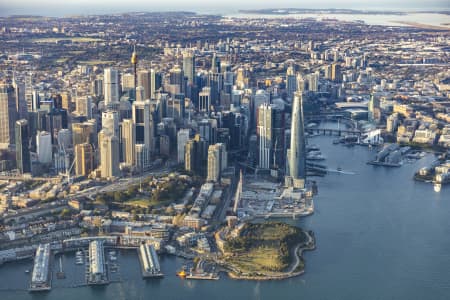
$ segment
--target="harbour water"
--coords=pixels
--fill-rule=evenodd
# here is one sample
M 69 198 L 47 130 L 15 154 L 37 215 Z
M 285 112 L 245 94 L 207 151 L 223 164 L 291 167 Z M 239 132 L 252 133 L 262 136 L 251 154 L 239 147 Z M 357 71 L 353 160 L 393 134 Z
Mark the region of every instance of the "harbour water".
M 306 273 L 299 277 L 281 281 L 256 282 L 232 280 L 223 275 L 219 281 L 187 281 L 176 277 L 175 272 L 184 264 L 182 259 L 165 256 L 161 258 L 161 270 L 166 276 L 162 279 L 142 279 L 136 251 L 120 252 L 118 256 L 119 270 L 114 276 L 121 280 L 102 287 L 74 287 L 83 282 L 83 266 L 75 265 L 75 254 L 64 255 L 63 262 L 66 279 L 60 281 L 53 276 L 51 292 L 40 294 L 29 294 L 26 290 L 30 275 L 24 272 L 32 267 L 32 260 L 6 264 L 0 267 L 0 300 L 43 299 L 47 300 L 134 299 L 295 299 L 421 299 L 450 299 L 450 185 L 444 186 L 439 193 L 435 192 L 432 184 L 417 182 L 412 179 L 414 172 L 435 158 L 431 153 L 412 163 L 406 163 L 398 168 L 385 168 L 365 164 L 375 155 L 376 151 L 360 146 L 349 147 L 332 144 L 333 137 L 319 136 L 311 139 L 311 143 L 319 145 L 323 154 L 327 157 L 326 163 L 330 169 L 341 168 L 355 175 L 331 174 L 317 180 L 320 194 L 315 198 L 315 214 L 299 220 L 287 220 L 316 233 L 317 250 L 305 253 Z M 60 266 L 54 260 L 53 265 L 54 273 Z

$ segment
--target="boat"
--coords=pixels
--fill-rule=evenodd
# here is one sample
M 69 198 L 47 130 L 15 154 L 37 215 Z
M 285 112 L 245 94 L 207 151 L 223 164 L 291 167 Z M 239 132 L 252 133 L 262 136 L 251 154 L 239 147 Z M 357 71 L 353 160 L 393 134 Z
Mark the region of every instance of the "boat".
M 180 271 L 179 271 L 175 274 L 179 277 L 183 279 L 186 278 L 187 275 L 186 270 L 186 266 L 183 266 Z
M 25 270 L 26 275 L 27 274 L 30 273 L 30 270 L 26 269 L 28 270 Z
M 337 170 L 338 171 L 342 171 L 342 167 L 338 167 Z

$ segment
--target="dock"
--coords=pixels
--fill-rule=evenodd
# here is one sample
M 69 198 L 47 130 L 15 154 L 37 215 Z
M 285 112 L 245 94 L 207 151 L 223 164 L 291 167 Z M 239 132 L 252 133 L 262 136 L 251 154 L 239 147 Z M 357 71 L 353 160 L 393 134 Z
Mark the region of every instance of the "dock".
M 50 255 L 51 253 L 50 244 L 40 244 L 37 249 L 34 261 L 34 265 L 32 275 L 29 291 L 32 292 L 47 291 L 51 290 L 51 275 L 49 271 L 50 263 Z
M 153 245 L 147 244 L 143 244 L 138 248 L 138 253 L 139 259 L 141 263 L 142 275 L 145 278 L 160 278 L 164 276 L 162 272 L 161 272 L 159 260 Z
M 89 258 L 87 259 L 88 265 L 86 275 L 86 283 L 89 285 L 103 285 L 109 283 L 107 274 L 106 270 L 104 254 L 104 248 L 103 241 L 98 240 L 90 241 L 89 248 Z
M 198 280 L 218 280 L 220 279 L 219 275 L 212 273 L 189 273 L 191 274 L 187 274 L 185 278 L 187 279 Z

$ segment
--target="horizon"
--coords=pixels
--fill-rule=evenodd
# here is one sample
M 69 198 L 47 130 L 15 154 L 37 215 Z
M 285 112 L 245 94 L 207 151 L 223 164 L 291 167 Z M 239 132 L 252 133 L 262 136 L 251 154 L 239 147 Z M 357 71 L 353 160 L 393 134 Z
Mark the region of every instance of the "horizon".
M 198 0 L 193 0 L 188 3 L 178 0 L 168 0 L 161 4 L 150 3 L 140 0 L 129 0 L 126 5 L 121 1 L 115 1 L 99 0 L 95 1 L 81 0 L 68 0 L 63 3 L 52 0 L 44 0 L 37 3 L 31 0 L 18 0 L 13 3 L 5 3 L 5 0 L 0 0 L 0 16 L 7 17 L 21 15 L 51 17 L 59 17 L 91 15 L 100 15 L 134 13 L 157 12 L 178 12 L 182 11 L 203 14 L 225 14 L 236 13 L 240 10 L 257 9 L 345 9 L 371 11 L 399 11 L 403 12 L 426 11 L 448 11 L 449 9 L 446 1 L 436 0 L 429 3 L 423 3 L 423 1 L 408 1 L 404 0 L 390 1 L 383 0 L 370 3 L 361 3 L 360 1 L 348 0 L 344 2 L 333 0 L 320 0 L 313 5 L 306 3 L 299 4 L 298 2 L 291 0 L 270 1 L 262 3 L 259 1 L 253 0 L 247 1 L 243 4 L 236 0 L 232 0 L 226 4 L 220 3 L 210 3 L 206 4 L 202 1 Z

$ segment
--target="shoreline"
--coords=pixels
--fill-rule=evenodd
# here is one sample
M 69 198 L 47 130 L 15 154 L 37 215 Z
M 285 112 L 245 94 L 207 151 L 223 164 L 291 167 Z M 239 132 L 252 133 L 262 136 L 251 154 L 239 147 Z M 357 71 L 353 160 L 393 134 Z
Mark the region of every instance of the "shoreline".
M 311 251 L 316 248 L 315 237 L 310 234 L 309 232 L 305 231 L 308 240 L 304 243 L 296 245 L 294 249 L 295 258 L 295 263 L 288 267 L 290 271 L 282 272 L 277 273 L 269 275 L 270 274 L 262 275 L 241 275 L 237 274 L 232 271 L 225 271 L 229 277 L 229 278 L 239 280 L 254 280 L 258 281 L 277 280 L 281 280 L 296 277 L 301 275 L 305 273 L 304 265 L 300 271 L 293 272 L 298 266 L 303 259 L 303 251 Z

